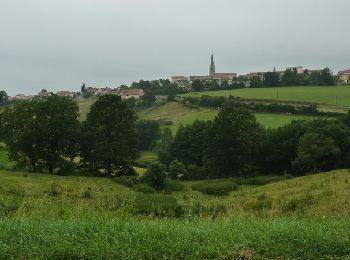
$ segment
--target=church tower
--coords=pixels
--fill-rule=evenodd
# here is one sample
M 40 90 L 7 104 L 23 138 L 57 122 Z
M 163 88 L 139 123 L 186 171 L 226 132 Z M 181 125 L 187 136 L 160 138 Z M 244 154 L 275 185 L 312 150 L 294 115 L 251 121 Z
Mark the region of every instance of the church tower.
M 215 66 L 213 56 L 213 54 L 211 54 L 211 61 L 209 71 L 209 76 L 214 76 L 215 74 Z

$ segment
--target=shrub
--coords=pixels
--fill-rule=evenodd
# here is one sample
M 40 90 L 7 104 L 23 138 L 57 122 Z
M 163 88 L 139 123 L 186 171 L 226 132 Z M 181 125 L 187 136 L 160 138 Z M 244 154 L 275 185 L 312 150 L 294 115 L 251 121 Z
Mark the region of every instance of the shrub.
M 92 198 L 92 194 L 91 190 L 88 189 L 88 190 L 83 191 L 81 194 L 82 198 L 87 198 L 88 199 Z
M 156 217 L 164 217 L 166 216 L 179 217 L 183 214 L 183 210 L 181 206 L 177 202 L 176 198 L 170 195 L 149 194 L 147 195 L 137 196 L 135 200 L 135 209 L 136 213 L 152 215 Z
M 186 169 L 183 163 L 177 160 L 175 160 L 170 163 L 168 172 L 169 172 L 168 176 L 174 179 L 178 179 L 183 177 L 186 173 Z
M 52 183 L 49 188 L 47 192 L 48 195 L 52 196 L 56 196 L 62 194 L 63 190 L 63 187 L 56 183 Z
M 112 179 L 119 184 L 123 185 L 127 187 L 132 187 L 139 182 L 138 181 L 138 180 L 136 176 L 119 176 L 121 177 L 116 177 Z
M 174 180 L 170 179 L 166 179 L 164 186 L 164 190 L 169 191 L 182 191 L 184 189 L 184 185 L 179 181 Z
M 192 189 L 203 193 L 209 195 L 222 196 L 227 195 L 232 191 L 237 190 L 238 186 L 236 183 L 230 180 L 210 180 L 206 181 L 202 181 L 199 183 L 192 185 Z
M 158 162 L 155 162 L 151 163 L 141 180 L 141 181 L 157 190 L 159 190 L 163 189 L 165 183 L 166 175 L 165 171 L 164 170 L 164 165 L 163 165 Z
M 143 184 L 137 184 L 133 186 L 133 189 L 138 192 L 141 192 L 147 194 L 152 194 L 156 192 L 155 189 L 147 185 Z

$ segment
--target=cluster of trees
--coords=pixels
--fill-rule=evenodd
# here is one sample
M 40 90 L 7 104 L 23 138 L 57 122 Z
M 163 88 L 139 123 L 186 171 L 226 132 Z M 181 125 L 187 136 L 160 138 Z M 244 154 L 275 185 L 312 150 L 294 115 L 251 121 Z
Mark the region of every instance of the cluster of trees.
M 180 164 L 186 169 L 180 178 L 187 179 L 196 179 L 254 175 L 255 174 L 280 174 L 289 173 L 297 175 L 340 168 L 346 168 L 350 166 L 350 114 L 344 119 L 327 120 L 323 119 L 311 121 L 293 121 L 292 123 L 276 129 L 265 129 L 257 123 L 254 115 L 244 108 L 227 106 L 223 108 L 217 117 L 212 121 L 205 122 L 197 121 L 189 126 L 181 126 L 174 137 L 168 136 L 162 138 L 161 145 L 158 151 L 161 162 L 167 165 Z
M 314 85 L 325 86 L 336 85 L 337 81 L 337 77 L 333 76 L 329 68 L 326 68 L 319 72 L 310 72 L 306 69 L 303 74 L 298 74 L 296 70 L 287 69 L 282 76 L 276 71 L 264 73 L 262 77 L 254 77 L 251 81 L 251 87 L 264 87 L 287 86 L 301 86 Z
M 207 91 L 222 90 L 235 89 L 244 87 L 244 83 L 239 79 L 238 78 L 233 81 L 234 82 L 222 81 L 212 80 L 208 81 L 194 80 L 196 81 L 192 82 L 192 90 L 196 92 Z
M 219 108 L 224 106 L 241 107 L 257 112 L 285 113 L 316 116 L 323 115 L 327 115 L 332 116 L 339 115 L 338 113 L 326 112 L 320 112 L 316 104 L 297 106 L 289 104 L 273 103 L 260 103 L 247 100 L 243 100 L 238 97 L 230 96 L 228 98 L 204 95 L 200 97 L 186 97 L 181 100 L 182 104 L 193 108 L 199 106 L 204 107 Z
M 138 146 L 148 146 L 153 145 L 152 141 L 143 139 L 144 143 L 139 143 L 136 125 L 136 116 L 134 110 L 128 109 L 126 102 L 122 101 L 120 97 L 112 95 L 101 96 L 92 106 L 86 120 L 81 124 L 78 120 L 79 110 L 76 102 L 70 99 L 54 95 L 45 100 L 35 100 L 15 103 L 14 107 L 7 107 L 0 116 L 0 140 L 7 144 L 10 158 L 22 166 L 29 167 L 34 171 L 46 170 L 51 173 L 58 169 L 65 169 L 69 166 L 74 165 L 74 161 L 79 155 L 82 168 L 95 172 L 103 171 L 106 176 L 131 173 L 133 165 L 138 156 Z M 147 128 L 140 123 L 139 128 Z

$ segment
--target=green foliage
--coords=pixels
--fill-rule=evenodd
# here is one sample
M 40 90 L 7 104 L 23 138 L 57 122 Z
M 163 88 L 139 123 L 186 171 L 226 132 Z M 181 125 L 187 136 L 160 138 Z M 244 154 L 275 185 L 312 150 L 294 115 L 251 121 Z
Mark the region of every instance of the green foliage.
M 191 186 L 192 189 L 203 193 L 208 195 L 223 196 L 227 195 L 232 191 L 238 190 L 238 186 L 235 182 L 227 180 L 212 180 L 210 181 L 202 181 Z
M 141 150 L 149 150 L 155 147 L 157 141 L 160 137 L 161 135 L 159 122 L 152 120 L 141 120 L 136 123 L 136 128 L 138 132 L 138 148 Z
M 168 179 L 165 180 L 164 189 L 166 191 L 175 192 L 179 192 L 183 190 L 184 188 L 184 184 L 180 181 L 175 180 L 171 179 L 166 178 Z
M 299 139 L 298 150 L 296 159 L 292 163 L 293 168 L 298 172 L 307 172 L 312 170 L 314 173 L 318 171 L 318 169 L 322 170 L 322 165 L 328 160 L 336 160 L 341 150 L 336 146 L 334 139 L 330 137 L 326 138 L 317 133 L 308 133 L 303 134 L 305 135 Z
M 168 176 L 173 179 L 178 179 L 183 177 L 186 173 L 186 169 L 183 163 L 177 160 L 175 160 L 170 163 L 168 171 Z
M 19 164 L 25 166 L 30 166 L 35 171 L 38 166 L 48 169 L 49 173 L 53 173 L 53 170 L 61 164 L 63 160 L 68 158 L 72 159 L 77 155 L 78 149 L 78 136 L 80 128 L 78 117 L 79 113 L 77 103 L 68 98 L 60 97 L 53 95 L 48 98 L 44 101 L 17 102 L 13 107 L 8 107 L 3 113 L 1 117 L 0 139 L 4 140 L 8 147 L 10 158 Z
M 241 108 L 225 107 L 213 121 L 208 133 L 207 147 L 204 158 L 205 164 L 212 177 L 229 176 L 236 176 L 250 174 L 254 174 L 255 159 L 259 148 L 264 138 L 264 132 L 260 125 L 256 121 L 255 116 L 249 111 Z M 249 168 L 249 173 L 244 170 Z
M 183 210 L 181 206 L 177 202 L 176 198 L 174 196 L 168 195 L 148 194 L 150 195 L 141 195 L 143 196 L 138 195 L 135 200 L 135 211 L 139 214 L 143 214 L 152 215 L 155 217 L 179 217 L 183 214 Z
M 158 158 L 159 158 L 159 161 L 165 165 L 169 165 L 173 159 L 170 149 L 173 139 L 172 133 L 170 129 L 167 128 L 163 130 L 161 137 L 161 139 L 156 149 Z
M 149 166 L 147 170 L 143 176 L 142 175 L 141 181 L 145 183 L 153 188 L 157 190 L 160 190 L 164 188 L 166 178 L 166 174 L 164 165 L 163 165 L 158 162 L 154 162 L 149 165 Z
M 157 191 L 154 188 L 144 184 L 136 184 L 132 187 L 135 191 L 140 192 L 141 192 L 145 194 L 153 194 Z
M 137 136 L 135 126 L 136 117 L 134 111 L 127 109 L 125 102 L 122 101 L 120 97 L 113 95 L 106 95 L 100 97 L 92 106 L 86 120 L 83 124 L 82 130 L 81 147 L 81 156 L 83 159 L 83 163 L 87 165 L 90 169 L 98 170 L 99 169 L 104 169 L 106 175 L 121 175 L 133 165 L 138 156 L 137 145 Z
M 199 80 L 195 80 L 192 84 L 192 90 L 196 92 L 203 91 L 204 89 L 204 87 L 201 81 Z

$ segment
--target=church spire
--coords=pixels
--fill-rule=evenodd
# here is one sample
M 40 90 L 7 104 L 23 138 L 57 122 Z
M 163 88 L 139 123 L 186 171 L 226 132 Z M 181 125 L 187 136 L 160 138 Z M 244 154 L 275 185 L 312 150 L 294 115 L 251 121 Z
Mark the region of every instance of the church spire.
M 213 53 L 211 55 L 211 61 L 209 71 L 209 76 L 214 76 L 215 74 L 215 66 L 214 62 Z

